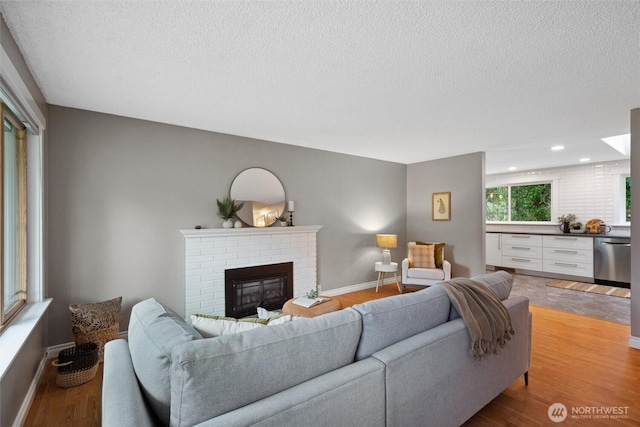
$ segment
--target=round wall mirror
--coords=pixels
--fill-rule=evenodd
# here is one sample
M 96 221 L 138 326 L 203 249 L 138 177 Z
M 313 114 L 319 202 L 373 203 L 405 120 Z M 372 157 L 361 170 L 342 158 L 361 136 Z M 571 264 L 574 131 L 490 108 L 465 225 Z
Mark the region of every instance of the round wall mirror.
M 246 224 L 257 227 L 266 227 L 271 225 L 278 220 L 276 219 L 285 213 L 285 191 L 280 181 L 274 174 L 267 170 L 262 168 L 249 168 L 238 174 L 232 183 L 230 191 L 230 197 L 238 202 L 244 202 L 243 208 L 237 212 L 238 218 Z

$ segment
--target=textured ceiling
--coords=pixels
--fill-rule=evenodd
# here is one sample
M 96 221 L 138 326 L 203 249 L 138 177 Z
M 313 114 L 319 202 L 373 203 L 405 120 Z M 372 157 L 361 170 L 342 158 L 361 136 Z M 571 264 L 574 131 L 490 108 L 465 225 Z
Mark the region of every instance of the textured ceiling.
M 508 165 L 521 170 L 576 163 L 581 156 L 600 161 L 623 158 L 599 139 L 629 132 L 629 109 L 640 107 L 640 2 L 632 1 L 521 2 L 453 1 L 372 2 L 366 1 L 116 1 L 0 1 L 0 10 L 48 103 L 398 162 L 410 163 L 479 151 L 487 151 L 487 173 L 505 172 Z M 550 153 L 549 147 L 560 143 L 568 148 L 561 153 Z

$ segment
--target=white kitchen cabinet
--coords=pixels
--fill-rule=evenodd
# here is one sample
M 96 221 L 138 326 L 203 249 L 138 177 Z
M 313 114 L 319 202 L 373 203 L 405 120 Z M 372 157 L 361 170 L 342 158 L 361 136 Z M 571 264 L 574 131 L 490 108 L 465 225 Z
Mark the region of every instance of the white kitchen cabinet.
M 593 238 L 568 235 L 545 235 L 510 233 L 486 233 L 486 264 L 517 269 L 575 276 L 593 279 Z
M 566 236 L 554 236 L 548 235 L 543 237 L 543 244 L 545 248 L 548 247 L 567 249 L 573 249 L 593 251 L 593 237 Z
M 494 266 L 501 266 L 502 262 L 501 239 L 501 233 L 486 233 L 485 243 L 486 249 L 486 264 Z
M 542 235 L 524 234 L 512 234 L 502 233 L 502 245 L 521 245 L 542 246 Z
M 542 236 L 538 235 L 520 234 L 505 234 L 503 233 L 501 237 L 502 249 L 502 266 L 520 269 L 538 271 L 542 271 L 543 267 L 542 258 Z
M 543 271 L 545 272 L 562 274 L 585 277 L 593 279 L 593 238 L 589 237 L 567 236 L 543 236 L 543 250 L 544 256 Z

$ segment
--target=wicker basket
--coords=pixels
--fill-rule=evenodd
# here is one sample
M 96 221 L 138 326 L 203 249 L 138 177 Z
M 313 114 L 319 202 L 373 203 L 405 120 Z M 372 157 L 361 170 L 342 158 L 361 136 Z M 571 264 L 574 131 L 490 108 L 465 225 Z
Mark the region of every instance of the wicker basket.
M 98 345 L 95 343 L 85 343 L 60 351 L 58 358 L 52 362 L 53 366 L 57 367 L 57 374 L 56 383 L 58 386 L 67 388 L 77 386 L 86 383 L 95 377 L 98 369 Z
M 104 345 L 110 341 L 118 338 L 119 334 L 119 323 L 108 327 L 94 331 L 86 331 L 81 325 L 73 325 L 73 331 L 75 335 L 75 341 L 77 345 L 85 343 L 96 343 L 98 346 L 98 357 L 99 363 L 103 363 L 104 357 Z
M 77 304 L 70 304 L 72 331 L 75 336 L 75 343 L 80 344 L 90 342 L 98 344 L 99 358 L 99 362 L 103 363 L 104 346 L 107 342 L 118 338 L 121 315 L 121 303 L 122 297 L 118 297 L 111 300 L 93 303 Z

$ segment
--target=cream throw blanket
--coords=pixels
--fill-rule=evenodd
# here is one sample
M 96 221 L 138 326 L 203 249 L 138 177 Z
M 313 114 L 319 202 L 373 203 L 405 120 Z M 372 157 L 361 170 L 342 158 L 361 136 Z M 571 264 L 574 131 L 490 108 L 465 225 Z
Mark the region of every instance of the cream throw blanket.
M 503 348 L 507 342 L 515 332 L 512 327 L 510 315 L 507 309 L 495 295 L 484 285 L 467 278 L 456 278 L 440 283 L 446 291 L 453 305 L 464 321 L 469 331 L 471 338 L 471 345 L 470 354 L 479 360 L 489 352 L 496 354 L 499 348 Z

